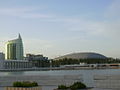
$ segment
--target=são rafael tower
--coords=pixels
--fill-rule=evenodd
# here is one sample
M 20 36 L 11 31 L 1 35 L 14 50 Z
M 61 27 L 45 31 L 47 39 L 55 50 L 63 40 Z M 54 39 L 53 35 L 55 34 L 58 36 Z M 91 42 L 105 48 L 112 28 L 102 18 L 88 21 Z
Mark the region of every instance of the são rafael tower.
M 20 33 L 18 37 L 19 38 L 12 40 L 11 40 L 6 43 L 6 53 L 5 56 L 6 54 L 5 59 L 8 60 L 23 60 L 23 46 L 22 39 L 20 35 Z

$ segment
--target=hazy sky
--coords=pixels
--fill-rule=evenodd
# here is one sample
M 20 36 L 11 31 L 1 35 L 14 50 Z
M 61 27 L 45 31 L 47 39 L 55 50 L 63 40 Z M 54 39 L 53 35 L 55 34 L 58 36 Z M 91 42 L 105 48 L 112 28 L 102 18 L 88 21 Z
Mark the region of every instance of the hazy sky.
M 22 37 L 24 45 L 25 53 L 42 54 L 49 57 L 49 58 L 53 58 L 59 56 L 70 53 L 79 52 L 95 52 L 103 54 L 107 56 L 117 57 L 120 58 L 120 0 L 0 0 L 0 51 L 3 52 L 5 51 L 4 46 L 5 46 L 5 42 L 9 40 L 14 39 L 18 36 L 18 33 L 20 33 Z

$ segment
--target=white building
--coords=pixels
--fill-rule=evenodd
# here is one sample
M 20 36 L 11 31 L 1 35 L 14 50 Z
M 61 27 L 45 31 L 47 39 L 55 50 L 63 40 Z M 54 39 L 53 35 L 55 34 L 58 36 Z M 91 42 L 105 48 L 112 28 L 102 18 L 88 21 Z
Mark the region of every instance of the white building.
M 28 68 L 32 68 L 32 63 L 27 60 L 0 60 L 0 69 L 19 69 Z

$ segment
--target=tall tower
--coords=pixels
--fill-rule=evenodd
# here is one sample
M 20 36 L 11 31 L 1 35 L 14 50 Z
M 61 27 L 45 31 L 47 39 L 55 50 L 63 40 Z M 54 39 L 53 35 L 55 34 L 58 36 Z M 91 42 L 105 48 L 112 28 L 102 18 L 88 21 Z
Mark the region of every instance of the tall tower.
M 23 46 L 22 39 L 20 35 L 20 33 L 18 37 L 19 38 L 12 40 L 8 41 L 6 44 L 6 50 L 5 59 L 8 60 L 23 60 L 23 54 L 24 50 L 23 52 Z

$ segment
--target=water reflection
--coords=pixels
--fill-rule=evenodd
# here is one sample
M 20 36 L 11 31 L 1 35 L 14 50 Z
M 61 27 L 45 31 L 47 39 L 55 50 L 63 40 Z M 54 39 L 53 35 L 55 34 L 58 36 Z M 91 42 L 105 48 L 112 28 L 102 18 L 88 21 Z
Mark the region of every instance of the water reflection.
M 0 72 L 0 76 L 5 76 L 18 75 L 24 75 L 24 72 Z

